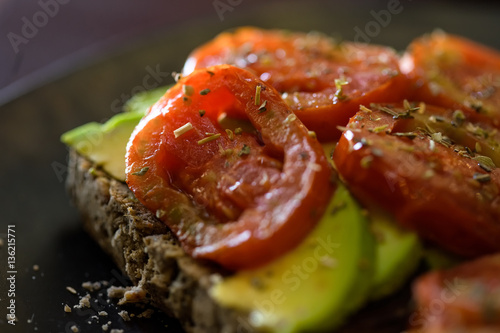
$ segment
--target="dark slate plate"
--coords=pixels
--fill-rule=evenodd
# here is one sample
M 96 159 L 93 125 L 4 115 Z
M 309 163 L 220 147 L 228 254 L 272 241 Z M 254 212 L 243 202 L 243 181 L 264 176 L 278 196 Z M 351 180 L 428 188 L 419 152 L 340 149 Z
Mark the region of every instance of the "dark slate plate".
M 0 332 L 70 332 L 71 325 L 78 325 L 81 332 L 101 332 L 101 324 L 111 321 L 110 328 L 122 328 L 126 332 L 180 331 L 175 321 L 160 313 L 148 320 L 138 319 L 126 323 L 118 316 L 116 306 L 95 294 L 92 310 L 63 312 L 63 304 L 73 305 L 78 303 L 78 297 L 68 292 L 65 286 L 73 286 L 81 295 L 85 292 L 81 287 L 81 282 L 106 280 L 116 285 L 128 283 L 106 256 L 82 230 L 79 215 L 69 201 L 64 188 L 67 150 L 59 141 L 60 133 L 89 121 L 102 121 L 116 113 L 126 98 L 135 91 L 172 82 L 170 73 L 181 69 L 184 60 L 190 50 L 225 29 L 240 25 L 255 25 L 270 28 L 275 27 L 306 31 L 315 29 L 340 38 L 385 44 L 402 51 L 413 38 L 437 28 L 462 35 L 499 49 L 500 5 L 493 2 L 448 2 L 405 0 L 343 2 L 342 1 L 271 1 L 254 4 L 238 1 L 220 17 L 213 7 L 210 12 L 193 19 L 175 22 L 144 34 L 141 40 L 124 38 L 115 49 L 104 57 L 80 58 L 64 66 L 65 72 L 47 72 L 44 85 L 34 90 L 29 91 L 1 106 L 0 139 L 3 148 L 0 166 L 0 202 L 2 214 L 0 220 L 0 236 L 5 241 L 0 251 Z M 393 297 L 369 306 L 354 316 L 350 322 L 341 332 L 400 332 L 405 329 L 410 309 L 410 292 L 407 288 Z M 15 294 L 17 325 L 8 325 L 5 319 L 9 302 L 6 235 L 8 225 L 15 225 L 16 241 Z M 110 319 L 90 320 L 96 310 L 106 310 Z M 138 309 L 130 309 L 131 313 L 140 313 Z

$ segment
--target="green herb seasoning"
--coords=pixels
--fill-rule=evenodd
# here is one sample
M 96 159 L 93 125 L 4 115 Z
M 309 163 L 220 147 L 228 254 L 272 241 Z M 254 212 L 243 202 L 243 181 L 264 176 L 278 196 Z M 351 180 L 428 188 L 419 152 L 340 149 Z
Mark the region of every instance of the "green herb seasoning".
M 187 123 L 173 131 L 175 139 L 176 138 L 177 138 L 194 128 L 190 122 L 187 122 Z
M 486 183 L 490 181 L 491 180 L 491 176 L 488 174 L 475 173 L 473 176 L 473 179 L 481 183 Z
M 376 133 L 380 133 L 384 131 L 388 128 L 388 127 L 387 123 L 386 125 L 379 126 L 369 130 L 371 132 Z
M 136 172 L 132 173 L 132 175 L 141 176 L 145 175 L 146 173 L 149 169 L 149 167 L 143 167 L 143 168 Z
M 488 172 L 491 172 L 494 168 L 495 170 L 496 166 L 492 159 L 486 156 L 478 155 L 472 158 L 472 159 L 478 162 L 478 165 L 483 169 Z
M 414 132 L 398 132 L 394 133 L 390 133 L 393 135 L 399 137 L 406 137 L 412 140 L 415 138 L 416 138 L 417 134 Z
M 292 113 L 288 115 L 284 121 L 284 123 L 286 123 L 287 124 L 292 122 L 296 120 L 297 118 L 295 114 Z
M 372 111 L 372 110 L 368 108 L 363 105 L 360 105 L 359 108 L 359 110 L 367 113 L 371 113 Z
M 238 156 L 249 155 L 250 153 L 250 146 L 246 145 L 245 143 L 242 148 L 238 153 Z
M 256 86 L 256 87 L 254 103 L 256 105 L 260 105 L 261 101 L 260 103 L 261 91 L 262 87 L 259 85 Z
M 190 85 L 183 85 L 182 88 L 183 94 L 187 96 L 192 96 L 194 92 L 194 88 Z
M 362 168 L 366 169 L 370 167 L 370 166 L 373 161 L 373 156 L 369 155 L 366 155 L 368 156 L 364 156 L 360 161 L 360 164 Z
M 218 133 L 214 134 L 208 134 L 210 135 L 198 141 L 198 145 L 201 145 L 209 142 L 215 140 L 221 136 L 221 133 Z
M 234 140 L 234 134 L 232 130 L 230 129 L 225 129 L 226 133 L 227 133 L 228 137 L 231 141 Z
M 260 113 L 265 112 L 267 109 L 266 110 L 267 100 L 265 100 L 259 107 L 258 109 Z
M 339 100 L 344 100 L 348 97 L 344 94 L 343 87 L 343 86 L 348 84 L 348 81 L 344 78 L 338 78 L 340 79 L 335 79 L 335 84 L 336 88 L 335 97 Z

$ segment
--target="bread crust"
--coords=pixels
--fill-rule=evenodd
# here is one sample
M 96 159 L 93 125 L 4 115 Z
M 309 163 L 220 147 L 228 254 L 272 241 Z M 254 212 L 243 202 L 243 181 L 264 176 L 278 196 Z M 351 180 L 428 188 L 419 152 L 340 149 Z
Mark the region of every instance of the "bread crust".
M 69 193 L 76 207 L 80 211 L 85 229 L 107 254 L 111 256 L 117 265 L 143 293 L 153 305 L 178 319 L 186 332 L 215 332 L 219 333 L 242 332 L 253 332 L 247 320 L 248 315 L 220 306 L 210 297 L 208 292 L 214 281 L 228 273 L 207 263 L 196 261 L 186 254 L 173 233 L 140 203 L 126 185 L 112 178 L 88 160 L 71 149 L 70 154 L 68 176 L 66 184 Z

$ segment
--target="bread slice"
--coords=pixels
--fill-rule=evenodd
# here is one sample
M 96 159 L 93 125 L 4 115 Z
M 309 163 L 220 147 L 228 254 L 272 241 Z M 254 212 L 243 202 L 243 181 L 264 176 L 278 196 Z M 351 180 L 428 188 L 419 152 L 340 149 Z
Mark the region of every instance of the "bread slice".
M 88 160 L 74 151 L 70 151 L 69 170 L 67 181 L 67 189 L 82 216 L 85 229 L 114 260 L 117 265 L 130 279 L 135 286 L 135 292 L 128 295 L 131 301 L 139 301 L 143 298 L 167 313 L 176 317 L 187 332 L 252 332 L 246 314 L 221 307 L 210 297 L 208 291 L 216 279 L 227 273 L 209 264 L 196 261 L 184 252 L 174 234 L 139 202 L 125 184 L 112 178 Z

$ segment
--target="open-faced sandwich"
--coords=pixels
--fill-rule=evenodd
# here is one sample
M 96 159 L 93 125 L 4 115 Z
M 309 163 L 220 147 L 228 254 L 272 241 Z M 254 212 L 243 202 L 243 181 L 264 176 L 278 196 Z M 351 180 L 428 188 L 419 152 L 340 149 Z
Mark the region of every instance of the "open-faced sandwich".
M 500 63 L 500 53 L 459 37 L 437 32 L 413 41 L 402 57 L 389 47 L 348 42 L 338 43 L 323 35 L 246 27 L 222 34 L 191 52 L 174 85 L 135 96 L 126 106 L 126 110 L 103 124 L 90 123 L 63 134 L 62 141 L 71 147 L 68 189 L 83 218 L 85 228 L 137 286 L 127 301 L 147 301 L 179 319 L 187 332 L 329 332 L 349 321 L 349 316 L 370 302 L 389 296 L 418 274 L 413 284 L 414 301 L 407 329 L 414 332 L 500 332 L 500 254 L 500 199 Z

